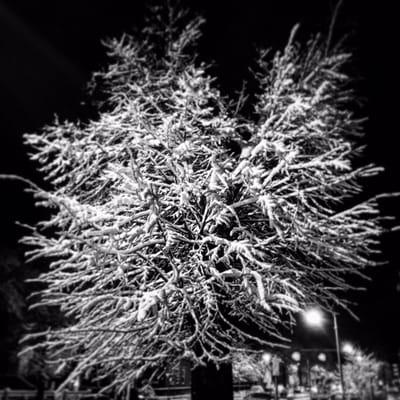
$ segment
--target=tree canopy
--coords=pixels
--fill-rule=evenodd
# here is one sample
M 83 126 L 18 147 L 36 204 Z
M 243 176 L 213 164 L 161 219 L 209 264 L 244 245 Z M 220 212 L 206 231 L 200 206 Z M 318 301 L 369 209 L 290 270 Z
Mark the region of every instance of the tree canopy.
M 89 121 L 56 121 L 38 133 L 25 135 L 32 157 L 48 182 L 48 189 L 32 188 L 38 206 L 50 208 L 50 218 L 39 222 L 23 240 L 31 259 L 47 257 L 51 268 L 38 278 L 46 284 L 37 305 L 56 306 L 68 317 L 68 326 L 29 336 L 51 351 L 56 362 L 73 367 L 69 380 L 84 372 L 93 371 L 98 378 L 111 377 L 110 384 L 122 388 L 139 376 L 156 374 L 166 365 L 190 358 L 195 364 L 211 360 L 218 363 L 228 359 L 231 351 L 250 343 L 279 344 L 283 338 L 279 327 L 294 322 L 293 315 L 311 303 L 327 308 L 347 304 L 341 293 L 350 287 L 346 282 L 346 275 L 358 273 L 371 262 L 381 230 L 376 198 L 360 203 L 352 201 L 362 190 L 361 179 L 380 172 L 374 165 L 355 167 L 352 159 L 359 154 L 358 139 L 362 132 L 362 122 L 354 116 L 351 105 L 355 100 L 345 68 L 351 55 L 316 36 L 303 46 L 295 40 L 296 26 L 285 48 L 271 56 L 266 52 L 260 53 L 255 74 L 259 89 L 251 117 L 240 115 L 240 105 L 222 96 L 206 65 L 199 63 L 195 48 L 203 19 L 192 19 L 180 11 L 156 9 L 142 32 L 107 41 L 110 62 L 106 69 L 94 75 L 95 86 L 103 91 L 97 117 Z

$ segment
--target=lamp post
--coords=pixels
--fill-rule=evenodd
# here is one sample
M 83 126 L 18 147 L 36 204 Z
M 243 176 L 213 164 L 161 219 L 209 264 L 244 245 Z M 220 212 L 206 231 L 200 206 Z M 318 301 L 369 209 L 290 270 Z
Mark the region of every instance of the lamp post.
M 333 317 L 334 324 L 335 338 L 337 354 L 337 360 L 340 377 L 342 392 L 342 396 L 343 400 L 345 399 L 345 387 L 344 383 L 343 370 L 341 361 L 340 348 L 340 342 L 337 322 L 336 313 L 332 313 Z
M 277 400 L 279 399 L 278 388 L 278 383 L 279 367 L 281 360 L 277 355 L 273 355 L 267 352 L 265 352 L 262 356 L 262 358 L 265 364 L 270 367 L 271 376 L 273 381 L 274 387 L 274 399 Z
M 272 354 L 268 352 L 264 352 L 262 356 L 262 360 L 266 367 L 263 379 L 263 381 L 265 388 L 269 388 L 273 383 L 271 368 L 271 365 L 270 365 L 272 357 Z
M 340 341 L 336 313 L 332 312 L 335 338 L 337 358 L 337 362 L 340 378 L 341 387 L 342 391 L 342 396 L 343 400 L 345 400 L 345 387 L 344 383 L 343 370 L 341 361 L 340 346 Z M 307 324 L 314 327 L 320 327 L 323 325 L 324 321 L 323 315 L 321 310 L 317 308 L 312 308 L 307 310 L 303 312 L 304 319 Z

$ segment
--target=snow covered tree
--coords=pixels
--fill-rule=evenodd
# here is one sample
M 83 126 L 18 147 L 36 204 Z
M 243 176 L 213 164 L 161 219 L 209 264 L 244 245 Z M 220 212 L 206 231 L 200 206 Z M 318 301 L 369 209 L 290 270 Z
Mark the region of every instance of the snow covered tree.
M 272 384 L 272 368 L 270 359 L 271 355 L 266 356 L 263 352 L 248 352 L 237 352 L 232 354 L 232 361 L 233 375 L 235 382 L 240 382 L 256 383 L 265 387 L 270 381 Z
M 361 179 L 380 172 L 374 165 L 355 167 L 352 160 L 359 152 L 358 140 L 363 124 L 352 113 L 351 103 L 354 99 L 344 67 L 351 56 L 316 37 L 303 46 L 295 41 L 295 28 L 285 49 L 269 59 L 266 53 L 261 54 L 256 75 L 259 85 L 253 119 L 242 117 L 217 88 L 205 65 L 198 62 L 194 49 L 202 19 L 189 19 L 182 11 L 156 10 L 154 17 L 139 34 L 107 41 L 111 61 L 106 70 L 96 74 L 94 80 L 103 93 L 97 118 L 84 122 L 55 122 L 38 133 L 25 135 L 33 159 L 48 182 L 48 188 L 31 187 L 38 205 L 50 209 L 49 219 L 39 222 L 22 241 L 31 248 L 27 253 L 30 259 L 47 258 L 51 267 L 37 279 L 46 284 L 36 305 L 56 307 L 67 316 L 68 326 L 28 336 L 52 352 L 54 362 L 72 367 L 68 381 L 88 370 L 120 389 L 142 376 L 150 379 L 167 366 L 188 358 L 196 365 L 211 361 L 216 364 L 228 361 L 231 352 L 251 342 L 269 346 L 282 343 L 281 327 L 294 322 L 293 314 L 312 303 L 328 308 L 347 305 L 341 293 L 349 288 L 345 276 L 358 273 L 370 263 L 381 230 L 376 198 L 359 203 L 353 200 L 362 190 Z
M 375 358 L 373 354 L 369 354 L 358 349 L 350 354 L 346 354 L 346 361 L 343 367 L 343 372 L 346 389 L 356 393 L 361 399 L 372 399 L 373 395 L 374 387 L 377 383 L 379 371 L 383 364 Z

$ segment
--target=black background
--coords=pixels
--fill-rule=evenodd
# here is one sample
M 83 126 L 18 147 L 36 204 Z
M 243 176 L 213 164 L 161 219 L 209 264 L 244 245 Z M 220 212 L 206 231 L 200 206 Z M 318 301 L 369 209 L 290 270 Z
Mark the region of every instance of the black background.
M 104 66 L 107 60 L 101 39 L 111 36 L 120 36 L 142 21 L 144 13 L 144 1 L 45 1 L 1 0 L 0 8 L 0 173 L 18 174 L 40 182 L 40 178 L 27 158 L 27 150 L 22 144 L 22 133 L 36 131 L 53 120 L 54 114 L 73 120 L 87 115 L 88 107 L 81 103 L 86 99 L 85 86 L 92 73 Z M 367 117 L 365 159 L 384 166 L 387 170 L 380 178 L 370 182 L 366 190 L 371 193 L 393 191 L 400 191 L 399 176 L 400 157 L 397 144 L 399 107 L 398 74 L 398 23 L 393 2 L 386 0 L 373 2 L 345 0 L 340 10 L 336 26 L 335 38 L 350 32 L 348 45 L 354 54 L 352 66 L 359 79 L 356 84 L 357 94 L 366 100 L 361 113 Z M 218 78 L 217 83 L 223 92 L 230 94 L 240 88 L 254 59 L 256 47 L 280 48 L 285 44 L 292 26 L 299 21 L 301 25 L 299 39 L 307 39 L 308 35 L 320 31 L 326 34 L 335 2 L 327 0 L 275 0 L 219 1 L 180 2 L 207 18 L 199 48 L 200 59 L 215 63 L 212 71 Z M 345 315 L 338 316 L 342 337 L 394 360 L 400 344 L 399 292 L 395 289 L 399 281 L 399 257 L 398 253 L 399 231 L 383 237 L 382 248 L 387 265 L 370 271 L 371 281 L 364 283 L 367 291 L 348 294 L 350 298 L 359 304 L 353 308 L 360 318 L 360 323 Z M 13 223 L 17 220 L 31 222 L 38 218 L 32 200 L 19 183 L 0 181 L 0 251 L 5 254 L 19 248 L 16 241 L 24 232 Z M 324 330 L 314 333 L 300 323 L 296 331 L 297 337 L 307 346 L 332 345 L 332 326 L 327 324 Z M 399 199 L 381 202 L 383 213 L 399 217 Z

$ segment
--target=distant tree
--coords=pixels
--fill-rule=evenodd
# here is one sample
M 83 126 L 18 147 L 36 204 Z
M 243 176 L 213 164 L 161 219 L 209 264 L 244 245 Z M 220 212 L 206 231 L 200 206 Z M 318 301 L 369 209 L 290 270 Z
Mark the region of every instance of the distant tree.
M 15 373 L 17 368 L 18 360 L 16 356 L 18 346 L 18 342 L 23 331 L 23 323 L 26 316 L 26 291 L 23 281 L 24 273 L 23 269 L 22 254 L 18 254 L 18 252 L 7 248 L 2 248 L 0 251 L 0 313 L 2 320 L 0 331 L 1 346 L 0 350 L 2 362 L 1 369 L 1 373 Z
M 138 35 L 107 41 L 111 61 L 107 69 L 95 75 L 95 83 L 104 93 L 95 119 L 78 123 L 57 121 L 39 133 L 24 136 L 32 157 L 48 182 L 49 189 L 32 188 L 38 206 L 49 208 L 52 216 L 32 227 L 23 242 L 33 248 L 26 254 L 32 259 L 47 258 L 51 268 L 38 279 L 47 286 L 42 290 L 40 304 L 57 308 L 70 319 L 70 326 L 32 335 L 30 339 L 42 338 L 42 345 L 53 352 L 54 361 L 73 365 L 73 370 L 61 388 L 81 373 L 94 370 L 99 379 L 107 377 L 110 385 L 122 389 L 141 376 L 150 379 L 168 366 L 188 358 L 196 365 L 209 362 L 220 364 L 230 359 L 230 353 L 252 342 L 265 345 L 282 343 L 281 326 L 294 323 L 293 314 L 312 303 L 328 308 L 347 305 L 342 293 L 351 287 L 346 281 L 348 274 L 358 274 L 372 262 L 381 228 L 376 198 L 359 203 L 355 200 L 362 191 L 361 179 L 375 175 L 381 170 L 373 165 L 355 167 L 352 159 L 358 155 L 362 123 L 350 109 L 354 99 L 344 67 L 351 56 L 315 37 L 303 47 L 295 41 L 295 27 L 284 50 L 270 58 L 262 52 L 255 77 L 260 85 L 252 121 L 240 115 L 240 102 L 233 106 L 223 97 L 193 51 L 203 21 L 199 18 L 190 21 L 181 11 L 155 9 L 155 16 Z
M 267 382 L 271 375 L 271 361 L 265 357 L 261 351 L 257 352 L 248 352 L 239 352 L 233 353 L 232 358 L 233 375 L 234 381 L 242 383 L 243 382 L 256 383 L 265 387 Z
M 44 377 L 53 375 L 46 364 L 43 349 L 33 349 L 29 351 L 22 357 L 18 358 L 17 354 L 21 347 L 19 342 L 24 335 L 29 332 L 46 329 L 57 322 L 61 321 L 62 317 L 53 313 L 48 309 L 43 307 L 39 310 L 29 310 L 29 294 L 32 288 L 27 280 L 39 274 L 38 266 L 33 267 L 24 264 L 22 251 L 8 248 L 0 249 L 0 311 L 2 318 L 2 327 L 0 331 L 2 360 L 2 373 L 13 374 L 18 374 L 27 378 L 34 383 L 41 381 Z
M 383 363 L 376 359 L 375 355 L 366 353 L 359 349 L 358 349 L 350 354 L 346 354 L 346 361 L 343 367 L 344 382 L 347 389 L 356 392 L 362 400 L 368 399 L 371 400 L 373 397 L 374 387 L 377 385 L 378 375 Z

